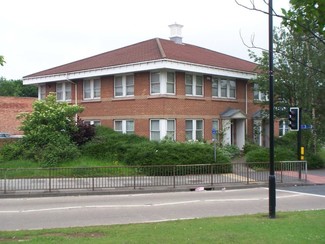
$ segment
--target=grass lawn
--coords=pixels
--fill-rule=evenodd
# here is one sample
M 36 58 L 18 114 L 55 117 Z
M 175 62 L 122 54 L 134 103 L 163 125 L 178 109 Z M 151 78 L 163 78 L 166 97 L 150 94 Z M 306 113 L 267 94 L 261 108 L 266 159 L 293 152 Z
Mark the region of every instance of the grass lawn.
M 276 219 L 270 219 L 265 215 L 260 214 L 229 217 L 222 217 L 154 223 L 122 225 L 91 227 L 42 230 L 0 232 L 0 243 L 7 243 L 21 242 L 32 243 L 108 243 L 214 243 L 301 243 L 325 243 L 325 210 L 316 210 L 314 211 L 288 212 L 279 212 Z

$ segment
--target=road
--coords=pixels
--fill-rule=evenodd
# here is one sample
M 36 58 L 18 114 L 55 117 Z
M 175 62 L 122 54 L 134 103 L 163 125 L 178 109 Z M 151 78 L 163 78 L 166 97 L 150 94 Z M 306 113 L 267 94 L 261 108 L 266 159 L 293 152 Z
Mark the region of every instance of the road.
M 260 213 L 265 213 L 268 217 L 268 188 L 250 188 L 248 189 L 213 191 L 160 193 L 125 195 L 85 196 L 74 196 L 56 197 L 0 199 L 0 230 L 19 230 L 68 227 L 139 223 L 165 221 L 179 219 L 187 219 L 218 216 L 225 216 Z M 307 186 L 305 187 L 294 187 L 277 189 L 276 198 L 276 211 L 287 211 L 321 209 L 325 209 L 325 186 Z

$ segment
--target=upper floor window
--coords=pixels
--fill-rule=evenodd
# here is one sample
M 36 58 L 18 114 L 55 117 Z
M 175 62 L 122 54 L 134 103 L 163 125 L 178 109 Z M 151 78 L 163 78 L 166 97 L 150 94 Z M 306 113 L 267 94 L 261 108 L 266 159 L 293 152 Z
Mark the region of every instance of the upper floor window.
M 150 120 L 150 139 L 153 140 L 159 141 L 163 139 L 177 140 L 176 139 L 175 129 L 176 127 L 176 123 L 174 119 L 154 119 Z
M 198 75 L 186 74 L 185 77 L 185 83 L 186 95 L 199 96 L 203 96 L 203 76 Z
M 114 96 L 117 97 L 134 96 L 134 75 L 124 75 L 122 76 L 115 76 L 114 85 Z
M 42 100 L 46 98 L 46 85 L 39 85 L 38 88 L 38 99 Z
M 150 92 L 152 95 L 159 94 L 175 94 L 175 76 L 174 72 L 164 71 L 161 71 L 157 72 L 151 72 L 150 83 Z
M 224 79 L 220 79 L 216 77 L 213 77 L 212 80 L 212 96 L 216 97 L 227 98 L 236 98 L 236 82 L 233 80 Z
M 71 101 L 71 83 L 63 82 L 59 82 L 57 83 L 56 84 L 56 95 L 57 101 Z
M 259 89 L 259 85 L 256 83 L 254 83 L 254 100 L 259 101 L 266 101 L 267 99 L 266 95 L 264 94 L 266 93 L 261 92 Z
M 203 140 L 203 120 L 201 119 L 197 119 L 199 120 L 186 120 L 185 123 L 186 129 L 185 127 L 186 133 L 186 140 L 194 140 L 192 141 L 200 140 L 198 141 Z
M 99 79 L 93 79 L 89 80 L 84 80 L 83 85 L 83 97 L 85 100 L 96 99 L 100 99 L 101 89 L 101 80 Z
M 114 130 L 118 132 L 120 132 L 124 134 L 134 134 L 134 121 L 132 120 L 114 120 Z

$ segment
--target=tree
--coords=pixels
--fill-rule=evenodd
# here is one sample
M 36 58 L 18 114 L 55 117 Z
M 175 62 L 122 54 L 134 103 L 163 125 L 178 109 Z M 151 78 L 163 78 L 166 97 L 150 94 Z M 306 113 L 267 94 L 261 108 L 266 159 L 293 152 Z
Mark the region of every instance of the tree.
M 23 84 L 22 80 L 6 80 L 5 78 L 1 77 L 0 78 L 0 96 L 6 96 L 25 97 L 37 97 L 38 95 L 38 90 L 36 86 L 28 85 L 23 85 Z
M 29 113 L 24 113 L 19 116 L 20 119 L 23 119 L 21 128 L 24 132 L 24 136 L 21 143 L 21 147 L 23 155 L 26 158 L 32 159 L 41 163 L 46 166 L 56 166 L 59 162 L 77 157 L 79 155 L 79 151 L 76 145 L 71 138 L 72 133 L 76 132 L 78 128 L 77 127 L 74 119 L 76 114 L 82 112 L 83 108 L 77 105 L 70 105 L 66 103 L 57 102 L 55 94 L 49 94 L 45 100 L 38 100 L 33 103 L 33 112 Z
M 325 50 L 325 46 L 315 40 L 306 42 L 304 36 L 291 33 L 282 27 L 274 31 L 274 95 L 275 115 L 279 118 L 286 118 L 289 106 L 298 106 L 303 108 L 303 123 L 309 124 L 313 124 L 313 133 L 304 132 L 305 136 L 306 144 L 310 148 L 315 152 L 317 142 L 325 143 L 325 126 L 323 122 L 325 116 L 324 99 L 323 95 L 325 91 L 324 83 L 325 77 L 324 68 Z M 269 90 L 268 73 L 268 53 L 264 51 L 261 57 L 257 56 L 252 50 L 249 55 L 258 63 L 260 73 L 254 82 L 258 84 L 259 89 L 263 92 L 267 94 Z
M 283 22 L 285 26 L 289 27 L 293 32 L 298 33 L 316 38 L 320 40 L 325 45 L 325 2 L 322 0 L 290 0 L 291 7 L 288 11 L 281 9 L 284 15 Z
M 3 66 L 5 62 L 4 58 L 1 54 L 0 56 L 0 65 Z

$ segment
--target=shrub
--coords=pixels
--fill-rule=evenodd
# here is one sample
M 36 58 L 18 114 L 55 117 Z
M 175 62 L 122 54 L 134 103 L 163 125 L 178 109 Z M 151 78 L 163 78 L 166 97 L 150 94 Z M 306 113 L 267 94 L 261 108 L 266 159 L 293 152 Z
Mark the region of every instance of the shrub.
M 306 155 L 306 159 L 308 163 L 308 169 L 316 169 L 323 168 L 325 165 L 325 161 L 321 156 L 320 154 L 309 154 L 311 155 Z
M 3 160 L 5 161 L 9 161 L 21 158 L 21 157 L 23 153 L 21 142 L 22 141 L 15 141 L 17 142 L 8 143 L 2 146 L 4 147 L 0 148 L 0 155 L 1 155 Z
M 259 149 L 260 148 L 262 147 L 260 146 L 255 143 L 247 142 L 247 140 L 243 148 L 245 156 L 248 152 Z
M 235 145 L 227 145 L 220 148 L 220 150 L 226 155 L 230 157 L 228 158 L 232 158 L 231 159 L 236 157 L 240 155 L 240 149 Z
M 268 148 L 264 148 L 260 147 L 255 150 L 249 151 L 246 155 L 246 162 L 268 162 L 269 160 L 269 150 Z
M 77 127 L 78 128 L 74 131 L 72 131 L 70 136 L 71 136 L 72 141 L 76 143 L 79 147 L 80 146 L 91 140 L 94 137 L 95 133 L 95 127 L 92 125 L 86 123 L 78 117 L 76 125 Z

